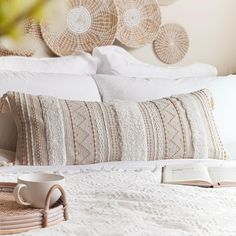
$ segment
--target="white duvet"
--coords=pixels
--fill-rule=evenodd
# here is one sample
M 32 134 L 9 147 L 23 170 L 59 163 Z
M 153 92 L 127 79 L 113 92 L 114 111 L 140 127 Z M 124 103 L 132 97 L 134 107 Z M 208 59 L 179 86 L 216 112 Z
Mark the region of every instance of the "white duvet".
M 190 187 L 167 185 L 160 185 L 161 175 L 161 166 L 167 163 L 164 161 L 157 162 L 141 162 L 111 163 L 79 167 L 78 166 L 68 167 L 8 167 L 0 168 L 0 181 L 15 181 L 17 176 L 23 173 L 44 171 L 49 172 L 59 172 L 65 175 L 66 179 L 66 189 L 70 210 L 70 220 L 57 226 L 48 229 L 38 230 L 22 234 L 27 236 L 36 235 L 51 236 L 55 235 L 102 236 L 142 236 L 149 236 L 153 235 L 157 236 L 188 235 L 236 235 L 236 188 L 209 189 L 194 187 Z M 215 166 L 221 165 L 228 166 L 236 166 L 236 162 L 210 161 L 199 160 L 194 162 L 203 162 L 208 165 Z M 168 163 L 185 162 L 189 163 L 193 161 L 184 160 L 180 161 L 169 161 Z

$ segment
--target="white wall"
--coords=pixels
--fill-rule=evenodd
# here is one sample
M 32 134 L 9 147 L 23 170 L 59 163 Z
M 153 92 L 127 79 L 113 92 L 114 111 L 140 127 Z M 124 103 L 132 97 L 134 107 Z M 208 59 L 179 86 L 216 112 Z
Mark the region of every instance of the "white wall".
M 175 4 L 161 7 L 162 15 L 162 23 L 178 23 L 185 27 L 189 35 L 190 41 L 190 48 L 188 53 L 184 59 L 178 65 L 184 65 L 196 62 L 202 62 L 209 63 L 216 66 L 218 69 L 220 74 L 224 75 L 236 72 L 236 0 L 177 0 Z M 152 44 L 139 49 L 128 49 L 137 58 L 149 63 L 163 65 L 156 57 L 152 49 Z

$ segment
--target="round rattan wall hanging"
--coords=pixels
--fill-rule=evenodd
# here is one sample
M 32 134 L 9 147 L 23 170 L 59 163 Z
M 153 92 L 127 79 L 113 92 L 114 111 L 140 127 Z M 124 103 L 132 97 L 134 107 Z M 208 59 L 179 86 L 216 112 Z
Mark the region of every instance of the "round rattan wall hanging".
M 159 59 L 163 62 L 167 64 L 174 64 L 182 60 L 188 51 L 189 47 L 189 39 L 187 34 L 185 30 L 182 26 L 175 24 L 168 24 L 161 26 L 156 39 L 153 44 L 153 47 L 156 54 Z
M 159 6 L 156 0 L 116 0 L 116 2 L 119 19 L 118 27 L 116 37 L 121 43 L 129 47 L 134 48 L 138 48 L 148 43 L 152 43 L 156 36 L 161 23 L 161 14 Z
M 114 42 L 118 21 L 116 7 L 113 0 L 65 0 L 65 11 L 63 15 L 59 16 L 52 15 L 41 21 L 41 30 L 44 40 L 52 51 L 59 56 L 63 56 L 76 54 L 82 51 L 91 52 L 96 46 L 110 45 Z
M 39 24 L 33 20 L 29 19 L 24 22 L 23 23 L 23 27 L 24 35 L 20 41 L 16 43 L 17 42 L 4 41 L 3 39 L 0 43 L 0 55 L 3 56 L 7 56 L 11 55 L 18 56 L 32 56 L 35 52 L 37 49 L 37 45 L 42 44 L 43 44 L 43 41 L 41 33 Z

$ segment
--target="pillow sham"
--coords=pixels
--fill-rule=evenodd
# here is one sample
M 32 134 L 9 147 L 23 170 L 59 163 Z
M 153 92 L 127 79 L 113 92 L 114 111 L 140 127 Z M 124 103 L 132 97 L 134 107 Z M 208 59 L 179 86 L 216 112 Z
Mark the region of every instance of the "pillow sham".
M 207 64 L 198 63 L 187 66 L 179 67 L 163 67 L 147 64 L 140 61 L 136 59 L 131 55 L 124 49 L 120 47 L 116 46 L 105 46 L 101 47 L 98 47 L 93 50 L 93 56 L 97 59 L 98 67 L 98 74 L 105 74 L 118 75 L 130 77 L 143 78 L 160 78 L 173 79 L 187 77 L 196 77 L 217 76 L 217 70 L 214 66 Z
M 61 100 L 52 97 L 28 95 L 15 92 L 10 92 L 5 95 L 17 125 L 18 135 L 16 158 L 16 164 L 27 165 L 78 165 L 112 161 L 132 161 L 189 158 L 199 159 L 204 158 L 225 159 L 225 153 L 216 129 L 211 109 L 211 98 L 206 89 L 189 94 L 171 97 L 149 102 L 139 103 L 126 102 L 104 103 L 98 103 Z
M 0 71 L 0 96 L 9 91 L 16 91 L 26 93 L 30 93 L 36 95 L 44 95 L 53 96 L 59 98 L 72 100 L 91 101 L 101 101 L 100 95 L 98 89 L 94 80 L 91 76 L 87 75 L 79 76 L 81 75 L 64 74 L 44 73 L 22 72 Z M 17 131 L 15 124 L 10 115 L 6 113 L 7 114 L 0 114 L 0 148 L 12 151 L 16 151 Z
M 225 87 L 228 82 L 232 86 L 236 81 L 236 76 L 209 77 L 201 77 L 181 78 L 173 80 L 168 80 L 164 78 L 131 78 L 123 76 L 108 75 L 102 74 L 98 74 L 92 76 L 96 82 L 103 102 L 111 102 L 115 100 L 123 100 L 139 102 L 156 99 L 176 94 L 192 92 L 198 90 L 206 88 L 219 87 Z M 230 86 L 227 86 L 227 89 L 230 89 Z
M 96 74 L 97 68 L 97 64 L 94 58 L 90 54 L 84 53 L 83 54 L 76 56 L 57 57 L 53 58 L 46 58 L 26 57 L 12 56 L 4 57 L 0 57 L 0 70 L 20 71 L 35 72 L 57 73 L 64 74 L 75 74 L 79 75 L 92 74 Z
M 214 116 L 218 130 L 224 145 L 228 150 L 232 150 L 232 144 L 236 145 L 236 124 L 235 120 L 236 114 L 236 108 L 235 104 L 236 98 L 236 76 L 214 77 L 199 77 L 185 78 L 174 80 L 168 80 L 159 78 L 155 79 L 128 78 L 126 77 L 106 75 L 97 75 L 94 76 L 100 91 L 100 93 L 104 102 L 111 102 L 115 100 L 126 100 L 138 102 L 157 99 L 174 95 L 174 94 L 187 93 L 206 88 L 211 92 L 215 102 Z M 230 157 L 236 159 L 236 152 L 230 151 L 229 152 Z
M 0 97 L 4 94 L 9 91 L 16 91 L 24 93 L 29 93 L 33 95 L 44 95 L 53 96 L 59 98 L 72 100 L 93 101 L 102 101 L 96 83 L 91 75 L 64 74 L 54 73 L 46 73 L 26 72 L 18 71 L 20 72 L 6 71 L 0 71 Z

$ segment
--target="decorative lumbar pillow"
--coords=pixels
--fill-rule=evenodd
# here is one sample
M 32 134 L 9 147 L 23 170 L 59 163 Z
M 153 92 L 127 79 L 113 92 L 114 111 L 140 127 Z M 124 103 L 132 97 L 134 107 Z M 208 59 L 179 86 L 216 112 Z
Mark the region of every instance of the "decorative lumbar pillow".
M 138 103 L 129 102 L 101 103 L 60 100 L 52 97 L 27 95 L 15 92 L 10 92 L 5 95 L 17 125 L 18 137 L 16 156 L 17 160 L 16 164 L 29 165 L 78 165 L 114 161 L 136 161 L 189 158 L 200 159 L 206 158 L 225 159 L 225 153 L 216 129 L 212 113 L 212 100 L 206 89 L 189 94 L 176 96 L 148 102 Z

